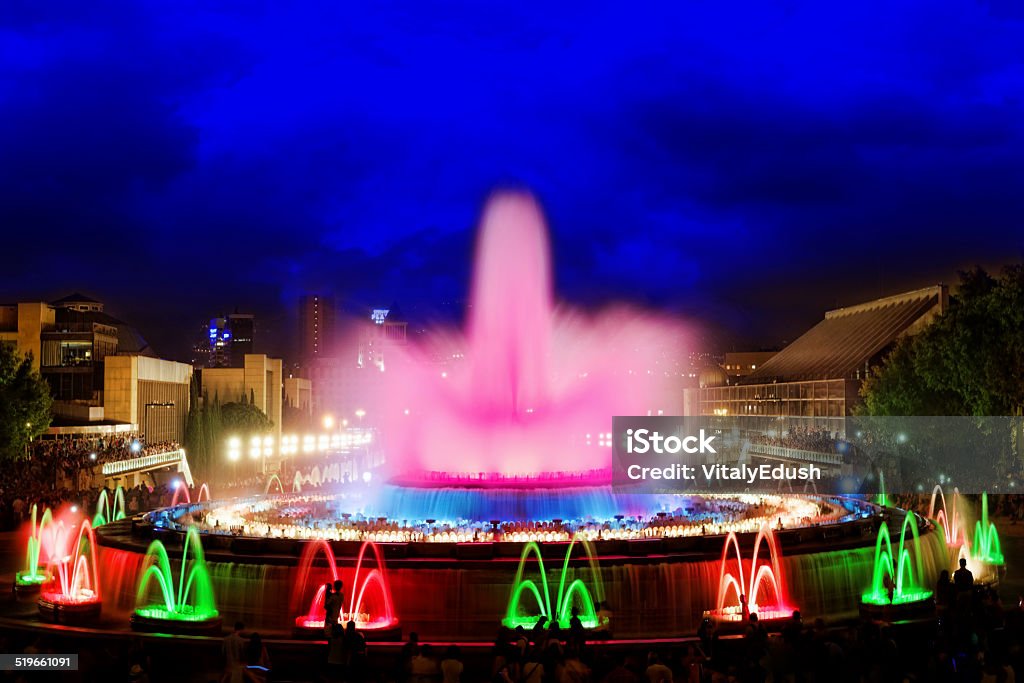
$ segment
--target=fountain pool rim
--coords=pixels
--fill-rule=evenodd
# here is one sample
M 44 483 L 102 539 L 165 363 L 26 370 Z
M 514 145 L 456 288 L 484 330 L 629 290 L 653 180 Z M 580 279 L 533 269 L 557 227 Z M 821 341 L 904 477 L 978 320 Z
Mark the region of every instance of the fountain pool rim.
M 527 541 L 500 540 L 463 543 L 441 543 L 416 541 L 378 542 L 389 567 L 422 567 L 426 563 L 433 567 L 459 567 L 488 566 L 496 561 L 516 564 Z M 718 560 L 726 533 L 667 538 L 623 539 L 594 540 L 592 544 L 602 563 L 636 563 L 670 561 L 674 558 Z M 296 566 L 305 546 L 316 542 L 310 539 L 272 538 L 252 536 L 234 536 L 201 532 L 200 537 L 207 562 L 228 562 L 274 566 Z M 775 532 L 788 556 L 871 546 L 881 520 L 877 513 L 866 517 L 822 526 L 790 528 Z M 152 540 L 162 539 L 172 559 L 180 557 L 186 531 L 155 526 L 145 513 L 97 528 L 97 542 L 102 547 L 143 554 Z M 340 568 L 353 566 L 362 542 L 357 540 L 329 540 Z M 536 541 L 541 547 L 565 548 L 570 544 L 568 540 Z M 736 533 L 741 545 L 752 545 L 757 531 Z M 582 561 L 575 557 L 571 562 L 574 566 Z

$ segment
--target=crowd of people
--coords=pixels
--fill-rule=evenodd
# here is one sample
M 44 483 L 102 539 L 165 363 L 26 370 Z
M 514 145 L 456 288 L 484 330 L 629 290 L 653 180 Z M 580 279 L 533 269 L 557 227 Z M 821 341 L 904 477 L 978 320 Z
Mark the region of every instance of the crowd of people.
M 751 442 L 760 444 L 821 453 L 836 453 L 839 442 L 835 434 L 823 428 L 807 427 L 791 427 L 787 431 L 779 433 L 759 433 L 751 438 Z
M 65 505 L 82 505 L 92 511 L 102 489 L 95 487 L 95 469 L 105 463 L 148 454 L 165 452 L 177 449 L 179 444 L 172 442 L 146 443 L 134 433 L 101 437 L 75 437 L 47 439 L 37 439 L 31 442 L 24 457 L 7 463 L 0 471 L 0 530 L 13 529 L 28 519 L 33 505 L 42 510 L 48 507 L 55 510 Z M 145 486 L 126 492 L 126 508 L 137 511 L 150 509 L 163 500 L 166 487 L 144 491 Z
M 1012 683 L 1024 669 L 1024 614 L 1018 606 L 1005 611 L 995 591 L 959 577 L 946 588 L 939 585 L 938 620 L 911 625 L 890 625 L 870 620 L 831 628 L 820 618 L 806 625 L 799 611 L 769 627 L 751 614 L 739 633 L 721 634 L 714 621 L 705 618 L 695 639 L 649 645 L 604 647 L 594 633 L 585 631 L 576 612 L 566 629 L 542 620 L 530 629 L 501 630 L 488 656 L 464 659 L 458 645 L 424 643 L 412 632 L 396 656 L 371 658 L 365 641 L 352 624 L 333 626 L 309 680 L 412 683 L 459 683 L 463 680 L 499 683 L 764 683 L 768 681 L 818 682 L 958 681 Z M 244 638 L 239 623 L 234 633 L 225 640 L 225 679 L 262 681 L 272 667 L 257 633 Z
M 143 455 L 170 451 L 181 447 L 175 442 L 145 442 L 137 433 L 126 433 L 113 435 L 99 436 L 40 438 L 32 441 L 29 445 L 27 455 L 29 459 L 40 459 L 55 460 L 62 469 L 70 471 L 105 463 Z

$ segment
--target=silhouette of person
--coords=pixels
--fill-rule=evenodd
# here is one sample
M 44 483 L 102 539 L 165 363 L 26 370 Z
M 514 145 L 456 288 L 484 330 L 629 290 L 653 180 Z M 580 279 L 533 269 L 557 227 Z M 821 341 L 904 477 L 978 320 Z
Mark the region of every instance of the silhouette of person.
M 958 592 L 965 592 L 972 589 L 974 582 L 973 574 L 966 566 L 967 562 L 965 558 L 960 558 L 959 563 L 959 568 L 954 573 L 954 585 Z

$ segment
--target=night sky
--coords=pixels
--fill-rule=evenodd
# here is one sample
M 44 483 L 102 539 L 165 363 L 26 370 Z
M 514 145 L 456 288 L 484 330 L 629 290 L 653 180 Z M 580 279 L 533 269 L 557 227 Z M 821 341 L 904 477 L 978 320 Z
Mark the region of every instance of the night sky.
M 485 197 L 497 187 L 529 188 L 541 199 L 551 224 L 559 298 L 586 308 L 620 300 L 705 322 L 719 350 L 777 344 L 800 333 L 828 308 L 945 280 L 974 261 L 991 266 L 1023 258 L 1024 249 L 1024 4 L 926 1 L 915 3 L 830 3 L 629 3 L 605 11 L 589 3 L 302 3 L 285 3 L 0 2 L 0 301 L 53 299 L 77 289 L 107 302 L 107 311 L 134 323 L 164 356 L 184 358 L 197 326 L 212 315 L 237 310 L 259 314 L 264 351 L 287 349 L 298 295 L 311 289 L 335 291 L 349 311 L 395 302 L 422 319 L 450 316 L 465 300 L 474 227 Z

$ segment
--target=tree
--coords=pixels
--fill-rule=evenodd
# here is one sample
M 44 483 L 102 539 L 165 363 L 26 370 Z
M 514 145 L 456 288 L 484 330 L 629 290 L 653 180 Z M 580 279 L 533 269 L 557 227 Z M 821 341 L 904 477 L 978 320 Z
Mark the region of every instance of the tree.
M 50 411 L 52 400 L 48 384 L 32 366 L 31 355 L 21 356 L 12 345 L 0 342 L 0 457 L 11 459 L 17 458 L 24 454 L 26 445 L 34 438 L 47 430 L 51 421 Z
M 861 390 L 864 401 L 863 413 L 870 415 L 1024 415 L 1024 304 L 1024 264 L 1006 268 L 997 279 L 979 267 L 960 274 L 959 290 L 951 299 L 948 311 L 918 335 L 904 339 L 865 382 Z
M 205 432 L 203 428 L 203 407 L 200 401 L 197 381 L 194 375 L 190 383 L 190 396 L 189 411 L 186 423 L 185 446 L 190 462 L 190 466 L 199 478 L 209 479 L 211 473 L 209 468 L 212 455 L 205 440 Z
M 272 428 L 273 424 L 261 409 L 247 402 L 243 401 L 224 404 L 221 409 L 222 431 L 225 435 L 229 434 L 236 435 L 248 435 L 266 432 Z

